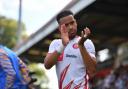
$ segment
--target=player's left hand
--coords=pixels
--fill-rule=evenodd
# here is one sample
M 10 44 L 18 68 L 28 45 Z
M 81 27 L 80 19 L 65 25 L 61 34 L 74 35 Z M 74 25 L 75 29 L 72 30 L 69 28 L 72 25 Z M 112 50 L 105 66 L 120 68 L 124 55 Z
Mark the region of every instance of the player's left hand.
M 79 45 L 83 45 L 83 44 L 87 38 L 88 38 L 91 33 L 90 29 L 87 27 L 82 31 L 81 32 L 81 38 L 78 43 Z

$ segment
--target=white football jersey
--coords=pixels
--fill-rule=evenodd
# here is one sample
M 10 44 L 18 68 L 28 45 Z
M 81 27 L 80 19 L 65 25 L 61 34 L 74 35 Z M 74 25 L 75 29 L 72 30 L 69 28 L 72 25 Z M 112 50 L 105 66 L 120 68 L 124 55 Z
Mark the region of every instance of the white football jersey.
M 58 79 L 59 85 L 59 89 L 89 89 L 88 83 L 88 79 L 89 79 L 87 74 L 86 73 L 86 68 L 83 61 L 82 56 L 78 47 L 78 42 L 80 38 L 81 37 L 77 37 L 75 38 L 69 42 L 65 48 L 63 53 L 62 53 L 58 59 L 56 66 L 56 71 Z M 91 56 L 95 57 L 95 48 L 91 40 L 87 39 L 84 43 L 84 45 L 86 48 L 88 52 Z M 59 46 L 57 45 L 62 45 L 62 40 L 60 39 L 57 39 L 53 40 L 49 47 L 49 52 L 47 53 L 53 53 L 56 49 Z

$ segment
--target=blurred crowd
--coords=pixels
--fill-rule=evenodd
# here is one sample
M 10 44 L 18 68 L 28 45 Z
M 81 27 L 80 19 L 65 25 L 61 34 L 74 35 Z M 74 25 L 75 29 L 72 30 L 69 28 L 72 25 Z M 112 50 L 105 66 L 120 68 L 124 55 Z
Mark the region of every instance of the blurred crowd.
M 120 66 L 120 67 L 116 69 L 111 71 L 112 72 L 103 79 L 99 79 L 97 82 L 96 81 L 94 85 L 93 83 L 91 87 L 93 87 L 90 89 L 128 89 L 128 66 Z

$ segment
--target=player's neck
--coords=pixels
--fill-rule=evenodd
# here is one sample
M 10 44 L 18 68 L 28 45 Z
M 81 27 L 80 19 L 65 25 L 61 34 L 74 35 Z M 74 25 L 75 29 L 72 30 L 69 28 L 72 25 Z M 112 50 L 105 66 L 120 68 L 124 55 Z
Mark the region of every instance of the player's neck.
M 77 35 L 71 38 L 69 38 L 70 41 L 75 39 L 76 38 L 80 36 Z

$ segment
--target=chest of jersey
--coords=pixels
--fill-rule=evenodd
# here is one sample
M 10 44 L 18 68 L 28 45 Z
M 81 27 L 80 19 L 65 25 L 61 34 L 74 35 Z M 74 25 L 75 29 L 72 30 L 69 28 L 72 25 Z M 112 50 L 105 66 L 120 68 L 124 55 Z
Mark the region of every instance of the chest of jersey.
M 70 41 L 67 46 L 66 46 L 62 55 L 63 55 L 63 59 L 62 57 L 63 62 L 67 62 L 68 60 L 68 63 L 79 60 L 80 62 L 80 51 L 78 45 L 78 41 L 79 40 L 75 39 L 71 41 Z

